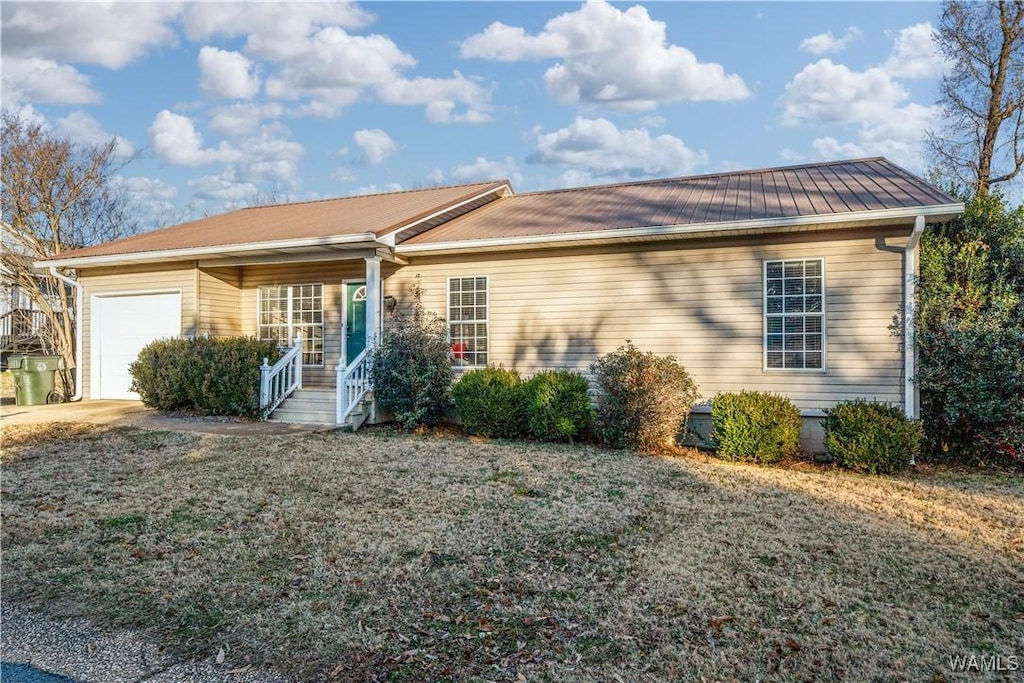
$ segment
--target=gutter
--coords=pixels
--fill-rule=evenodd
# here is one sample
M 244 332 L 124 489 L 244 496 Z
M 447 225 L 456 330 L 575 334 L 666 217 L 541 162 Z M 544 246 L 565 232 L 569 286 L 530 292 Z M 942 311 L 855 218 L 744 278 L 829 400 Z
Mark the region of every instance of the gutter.
M 915 330 L 916 304 L 915 299 L 917 280 L 917 259 L 920 240 L 925 228 L 925 215 L 918 215 L 915 219 L 913 231 L 904 249 L 903 268 L 903 302 L 904 320 L 903 324 L 904 388 L 904 412 L 909 419 L 918 419 L 920 414 L 915 384 L 913 380 L 916 373 L 916 337 Z
M 110 265 L 117 265 L 127 262 L 132 263 L 162 261 L 170 259 L 190 260 L 205 256 L 233 255 L 265 250 L 305 248 L 310 247 L 343 245 L 359 243 L 377 247 L 377 237 L 371 233 L 355 233 L 357 234 L 309 238 L 300 238 L 263 242 L 174 249 L 157 250 L 88 256 L 71 256 L 60 259 L 48 259 L 34 263 L 35 267 L 80 267 Z
M 56 266 L 49 265 L 49 273 L 54 277 L 75 289 L 76 312 L 75 329 L 75 392 L 70 400 L 74 402 L 82 400 L 84 388 L 83 379 L 84 327 L 83 323 L 84 309 L 84 288 L 81 283 L 57 272 Z

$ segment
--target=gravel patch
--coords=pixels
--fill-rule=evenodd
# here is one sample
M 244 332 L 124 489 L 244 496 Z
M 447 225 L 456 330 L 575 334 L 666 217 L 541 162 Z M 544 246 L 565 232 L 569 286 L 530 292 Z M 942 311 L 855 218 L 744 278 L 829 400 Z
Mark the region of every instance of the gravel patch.
M 221 665 L 217 663 L 217 653 L 202 661 L 178 661 L 136 634 L 129 632 L 107 632 L 93 627 L 88 621 L 80 619 L 58 620 L 43 617 L 6 601 L 0 607 L 3 658 L 5 663 L 30 666 L 83 683 L 209 683 L 229 681 L 233 683 L 289 683 L 289 679 L 276 673 L 245 667 L 233 668 L 226 657 Z M 5 667 L 5 680 L 10 680 L 6 671 L 27 677 L 30 673 L 16 667 Z M 64 680 L 44 677 L 35 680 Z

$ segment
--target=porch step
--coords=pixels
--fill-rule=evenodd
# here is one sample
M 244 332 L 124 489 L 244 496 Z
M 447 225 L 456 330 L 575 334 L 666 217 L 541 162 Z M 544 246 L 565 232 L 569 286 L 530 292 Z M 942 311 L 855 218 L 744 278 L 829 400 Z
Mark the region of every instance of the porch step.
M 313 424 L 334 425 L 336 416 L 336 391 L 332 388 L 303 388 L 297 390 L 288 398 L 269 416 L 267 421 L 298 424 Z

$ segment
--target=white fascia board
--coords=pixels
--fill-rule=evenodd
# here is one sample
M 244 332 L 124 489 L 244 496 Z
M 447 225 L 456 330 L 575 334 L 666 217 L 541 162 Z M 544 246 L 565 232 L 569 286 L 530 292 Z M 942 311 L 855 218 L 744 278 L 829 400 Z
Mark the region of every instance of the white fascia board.
M 912 207 L 821 215 L 677 225 L 614 229 L 594 231 L 456 241 L 452 242 L 395 245 L 395 252 L 401 254 L 454 251 L 479 248 L 540 245 L 593 240 L 625 239 L 630 238 L 678 236 L 725 231 L 743 231 L 755 229 L 771 230 L 791 227 L 872 221 L 876 222 L 901 219 L 913 219 L 919 216 L 941 216 L 958 215 L 964 211 L 964 203 L 923 207 Z
M 230 245 L 222 245 L 177 249 L 172 249 L 79 257 L 70 256 L 66 258 L 38 261 L 33 264 L 35 268 L 47 268 L 51 266 L 75 268 L 108 265 L 117 265 L 121 263 L 157 262 L 170 259 L 187 259 L 218 255 L 244 254 L 256 251 L 271 249 L 289 249 L 354 244 L 364 244 L 375 247 L 380 245 L 372 233 L 357 233 L 359 234 L 312 238 L 302 238 Z
M 396 243 L 397 235 L 404 231 L 414 227 L 421 223 L 480 199 L 488 195 L 501 192 L 513 193 L 511 186 L 507 183 L 500 186 L 481 193 L 455 204 L 449 205 L 428 215 L 385 234 L 377 238 L 379 242 L 390 247 L 394 247 Z

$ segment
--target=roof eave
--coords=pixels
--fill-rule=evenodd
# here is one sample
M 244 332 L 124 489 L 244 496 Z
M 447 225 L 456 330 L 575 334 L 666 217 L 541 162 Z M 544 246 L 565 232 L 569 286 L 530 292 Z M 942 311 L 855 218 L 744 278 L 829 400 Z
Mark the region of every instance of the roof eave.
M 955 203 L 920 207 L 906 207 L 834 214 L 676 225 L 640 227 L 553 234 L 481 239 L 431 243 L 399 244 L 393 248 L 397 254 L 425 254 L 459 252 L 477 250 L 557 246 L 562 243 L 626 241 L 648 238 L 657 239 L 714 233 L 743 232 L 758 230 L 769 233 L 774 230 L 815 225 L 856 224 L 869 225 L 890 221 L 911 220 L 920 215 L 939 222 L 951 219 L 963 213 L 964 203 Z
M 381 246 L 373 233 L 358 233 L 356 234 L 324 237 L 288 239 L 231 245 L 221 245 L 112 254 L 103 254 L 92 256 L 68 256 L 64 258 L 53 258 L 34 262 L 34 268 L 62 267 L 76 268 L 176 261 L 216 257 L 228 257 L 266 250 L 297 250 L 336 246 L 341 247 L 372 246 Z

